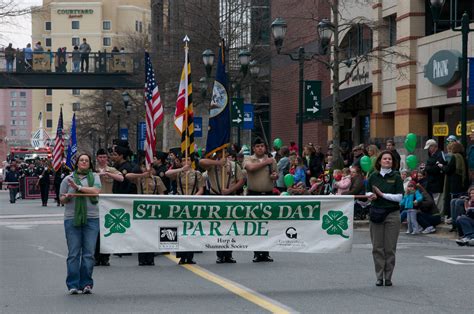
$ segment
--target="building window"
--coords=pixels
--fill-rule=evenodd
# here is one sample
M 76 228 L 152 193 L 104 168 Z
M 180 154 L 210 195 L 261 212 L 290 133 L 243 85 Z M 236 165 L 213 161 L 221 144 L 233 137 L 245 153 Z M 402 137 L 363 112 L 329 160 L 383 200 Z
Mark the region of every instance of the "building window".
M 80 22 L 78 21 L 73 21 L 71 22 L 72 26 L 72 29 L 79 29 L 80 27 Z
M 52 89 L 46 89 L 46 96 L 52 96 Z
M 137 20 L 135 23 L 135 29 L 138 33 L 139 29 L 139 23 Z
M 52 103 L 47 103 L 46 106 L 46 112 L 52 112 L 53 107 Z
M 103 40 L 103 46 L 111 46 L 111 38 L 109 37 L 104 37 Z
M 26 130 L 19 130 L 19 131 L 18 135 L 21 136 L 26 136 L 27 134 L 26 135 Z
M 139 25 L 139 32 L 142 33 L 143 29 L 143 24 L 140 20 Z
M 17 107 L 17 102 L 15 101 L 11 101 L 10 105 L 13 109 L 13 107 Z
M 45 29 L 46 31 L 50 31 L 51 29 L 51 22 L 50 21 L 46 21 L 45 24 Z
M 397 30 L 396 15 L 392 15 L 387 18 L 388 26 L 388 40 L 389 40 L 388 44 L 389 46 L 393 46 L 396 45 L 397 35 Z
M 26 101 L 20 101 L 20 107 L 26 107 Z
M 26 96 L 26 92 L 22 91 L 20 93 L 20 97 L 25 98 Z
M 17 130 L 13 129 L 11 129 L 11 136 L 17 136 Z
M 11 111 L 11 117 L 16 117 L 17 115 L 17 111 Z
M 111 21 L 103 21 L 103 30 L 111 30 Z
M 12 126 L 16 125 L 16 120 L 11 120 L 11 124 Z
M 26 112 L 24 111 L 19 111 L 18 114 L 18 116 L 26 116 Z
M 46 127 L 48 128 L 52 128 L 53 124 L 52 119 L 47 119 L 46 122 Z
M 78 37 L 73 37 L 72 40 L 72 46 L 80 46 L 80 38 Z
M 80 94 L 80 89 L 72 89 L 72 95 L 77 96 L 81 95 Z
M 52 39 L 50 38 L 45 38 L 45 46 L 47 47 L 51 47 L 52 45 Z
M 15 92 L 17 91 L 11 91 L 10 94 L 11 99 L 12 98 L 16 98 L 17 93 Z
M 79 111 L 80 109 L 80 103 L 78 102 L 74 102 L 76 103 L 72 103 L 72 108 L 73 112 Z

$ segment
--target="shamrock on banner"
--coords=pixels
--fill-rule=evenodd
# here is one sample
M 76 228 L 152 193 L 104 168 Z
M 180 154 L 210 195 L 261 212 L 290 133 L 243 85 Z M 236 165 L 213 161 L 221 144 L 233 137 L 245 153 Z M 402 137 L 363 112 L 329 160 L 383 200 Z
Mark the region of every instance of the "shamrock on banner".
M 111 209 L 108 214 L 105 215 L 105 222 L 104 224 L 105 228 L 110 228 L 108 233 L 103 236 L 107 237 L 115 233 L 125 233 L 127 228 L 130 228 L 131 224 L 130 223 L 130 213 L 125 213 L 125 209 Z
M 343 211 L 334 211 L 330 210 L 327 215 L 323 215 L 323 221 L 322 226 L 323 230 L 326 230 L 328 235 L 339 235 L 346 239 L 350 237 L 345 235 L 344 236 L 343 231 L 348 229 L 348 217 L 343 215 Z

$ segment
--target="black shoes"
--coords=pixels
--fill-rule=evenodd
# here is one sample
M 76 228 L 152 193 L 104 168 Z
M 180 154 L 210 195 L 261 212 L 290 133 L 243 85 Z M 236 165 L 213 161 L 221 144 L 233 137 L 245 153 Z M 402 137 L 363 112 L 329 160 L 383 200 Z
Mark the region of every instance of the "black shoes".
M 155 265 L 154 261 L 150 262 L 146 262 L 148 263 L 143 262 L 139 262 L 139 266 L 153 266 Z
M 96 266 L 110 266 L 110 262 L 108 261 L 104 261 L 96 260 L 95 265 Z
M 217 264 L 230 263 L 236 263 L 236 260 L 231 257 L 227 257 L 223 258 L 217 258 L 216 262 Z
M 253 262 L 257 263 L 258 262 L 273 262 L 274 260 L 268 255 L 258 255 L 254 256 Z
M 217 264 L 221 264 L 225 263 L 225 262 L 224 258 L 217 258 L 216 262 Z
M 178 263 L 179 265 L 188 264 L 196 264 L 196 263 L 193 259 L 189 259 L 181 258 Z
M 382 279 L 378 279 L 375 284 L 376 286 L 380 286 L 379 287 L 384 285 L 384 281 Z M 392 286 L 393 284 L 391 280 L 390 279 L 386 279 L 385 282 L 385 286 Z

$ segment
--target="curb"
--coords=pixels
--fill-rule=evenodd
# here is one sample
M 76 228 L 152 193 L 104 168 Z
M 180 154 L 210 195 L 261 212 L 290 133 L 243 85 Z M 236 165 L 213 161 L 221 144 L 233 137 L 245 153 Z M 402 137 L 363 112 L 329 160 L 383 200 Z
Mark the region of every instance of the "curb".
M 451 225 L 445 224 L 446 223 L 441 223 L 434 228 L 436 228 L 436 232 L 431 235 L 441 235 L 444 237 L 448 237 L 453 239 L 457 239 L 458 235 L 457 232 L 450 232 L 449 230 L 451 229 Z M 369 220 L 354 220 L 353 224 L 353 228 L 356 229 L 368 229 L 370 224 Z M 402 231 L 406 231 L 407 229 L 407 224 L 402 222 L 400 230 Z

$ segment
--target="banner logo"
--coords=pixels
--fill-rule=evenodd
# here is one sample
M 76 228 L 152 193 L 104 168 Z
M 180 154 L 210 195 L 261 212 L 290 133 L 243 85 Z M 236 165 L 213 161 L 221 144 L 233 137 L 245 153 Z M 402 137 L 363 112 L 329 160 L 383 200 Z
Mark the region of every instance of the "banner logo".
M 327 215 L 324 215 L 322 221 L 322 226 L 323 230 L 326 230 L 328 235 L 339 235 L 344 238 L 349 238 L 349 236 L 343 235 L 343 231 L 348 229 L 348 217 L 343 215 L 343 211 L 334 211 L 330 210 Z
M 105 215 L 105 220 L 104 224 L 105 228 L 109 229 L 109 233 L 105 234 L 104 237 L 108 237 L 114 233 L 125 233 L 127 228 L 130 228 L 131 225 L 130 220 L 130 213 L 125 213 L 125 209 L 111 209 L 108 214 Z
M 179 248 L 178 241 L 178 228 L 176 227 L 160 227 L 160 241 L 159 245 L 160 249 L 177 249 Z
M 291 239 L 297 239 L 297 233 L 295 228 L 294 227 L 290 227 L 288 228 L 287 228 L 285 233 L 288 238 Z

